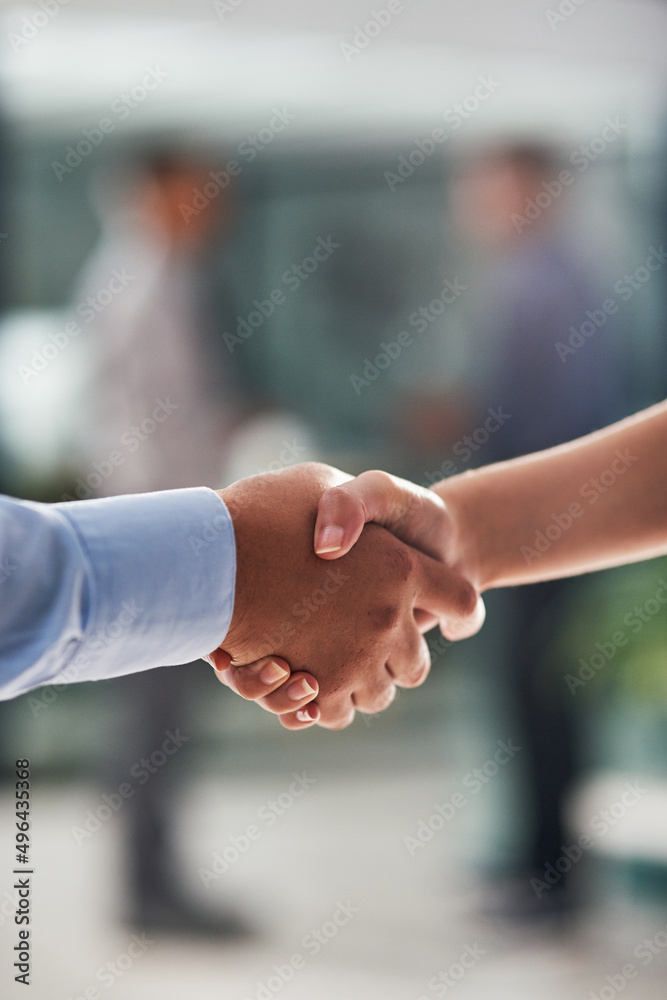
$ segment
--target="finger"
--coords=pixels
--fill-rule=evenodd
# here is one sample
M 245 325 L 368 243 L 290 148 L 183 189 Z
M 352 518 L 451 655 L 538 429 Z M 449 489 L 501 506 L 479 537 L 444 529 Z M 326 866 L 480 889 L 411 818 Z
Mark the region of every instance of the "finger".
M 355 479 L 330 489 L 320 498 L 315 529 L 315 552 L 323 558 L 337 558 L 348 552 L 358 539 L 366 522 L 375 521 L 388 528 L 394 524 L 414 500 L 414 493 L 409 484 L 401 484 L 387 473 L 376 471 L 364 472 Z
M 293 712 L 302 708 L 317 697 L 319 686 L 316 680 L 311 675 L 304 672 L 297 672 L 285 683 L 280 686 L 270 695 L 260 698 L 258 703 L 267 710 L 280 715 Z
M 415 622 L 421 633 L 427 632 L 435 626 L 439 624 L 438 616 L 420 609 L 414 609 L 413 612 Z
M 375 714 L 383 711 L 392 703 L 396 695 L 397 672 L 391 668 L 388 661 L 395 653 L 396 647 L 401 637 L 398 627 L 393 629 L 383 649 L 378 649 L 367 666 L 356 660 L 356 676 L 348 687 L 349 693 L 337 698 L 335 702 L 324 698 L 320 699 L 325 721 L 329 721 L 325 711 L 331 706 L 331 721 L 348 716 L 351 707 L 363 713 Z M 416 626 L 410 614 L 412 632 L 418 634 Z
M 220 648 L 218 648 L 210 654 L 203 657 L 217 672 L 222 672 L 228 668 L 231 664 L 231 656 L 227 652 Z
M 430 650 L 423 636 L 412 615 L 408 615 L 403 627 L 394 640 L 391 654 L 386 664 L 386 669 L 393 678 L 395 685 L 404 688 L 411 688 L 419 686 L 426 680 L 431 666 Z
M 290 677 L 290 666 L 284 659 L 277 657 L 265 657 L 253 663 L 244 665 L 232 664 L 228 653 L 222 650 L 216 650 L 210 656 L 217 675 L 223 683 L 246 700 L 257 700 L 279 689 Z M 307 675 L 315 684 L 314 678 Z
M 480 630 L 484 623 L 486 615 L 486 608 L 482 597 L 478 595 L 476 606 L 473 613 L 469 618 L 456 621 L 450 621 L 446 618 L 441 619 L 440 624 L 440 628 L 443 636 L 451 641 L 458 641 L 470 637 L 475 634 Z
M 310 703 L 304 708 L 292 713 L 287 713 L 279 716 L 279 720 L 282 726 L 287 729 L 293 731 L 297 731 L 309 728 L 319 722 L 320 716 L 319 706 L 315 703 Z
M 323 728 L 334 730 L 340 730 L 351 724 L 355 716 L 355 705 L 349 693 L 337 693 L 333 695 L 330 694 L 320 698 L 318 703 L 320 712 L 319 725 Z
M 358 539 L 368 518 L 364 504 L 354 480 L 351 484 L 353 488 L 334 487 L 323 494 L 319 502 L 314 537 L 314 546 L 316 554 L 324 559 L 334 559 L 346 554 Z
M 405 542 L 437 558 L 442 556 L 449 535 L 450 519 L 444 503 L 437 495 L 416 485 L 379 471 L 364 472 L 355 479 L 330 489 L 320 498 L 315 529 L 315 551 L 321 558 L 334 559 L 346 554 L 358 540 L 365 523 L 374 521 L 391 531 Z
M 354 721 L 355 715 L 355 709 L 351 708 L 350 710 L 341 715 L 333 717 L 325 717 L 323 713 L 318 724 L 322 728 L 337 731 L 348 727 Z
M 388 708 L 394 702 L 397 692 L 396 683 L 392 682 L 384 685 L 373 694 L 367 693 L 365 696 L 358 693 L 355 696 L 355 709 L 365 714 L 377 714 Z
M 474 586 L 459 573 L 445 565 L 421 553 L 414 553 L 417 569 L 418 592 L 415 601 L 415 609 L 439 616 L 444 635 L 459 638 L 468 637 L 478 631 L 484 620 L 484 606 Z

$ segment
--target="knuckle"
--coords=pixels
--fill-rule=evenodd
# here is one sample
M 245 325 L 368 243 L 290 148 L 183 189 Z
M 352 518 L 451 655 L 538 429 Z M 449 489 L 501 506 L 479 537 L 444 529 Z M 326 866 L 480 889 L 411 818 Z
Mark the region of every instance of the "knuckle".
M 476 609 L 478 598 L 477 592 L 474 586 L 466 580 L 462 578 L 457 593 L 457 611 L 463 617 L 468 617 L 472 616 Z
M 370 488 L 372 491 L 384 493 L 393 486 L 393 480 L 390 474 L 380 470 L 371 470 L 361 473 L 358 479 L 359 484 Z
M 254 678 L 246 667 L 237 667 L 233 673 L 233 681 L 236 692 L 243 698 L 248 700 L 252 700 L 257 697 L 256 683 Z
M 383 711 L 391 705 L 395 699 L 396 695 L 396 684 L 389 684 L 384 690 L 374 697 L 371 707 L 367 710 L 371 713 L 378 713 Z
M 400 686 L 407 688 L 414 688 L 419 686 L 424 683 L 430 671 L 430 656 L 426 655 L 409 663 L 406 669 L 402 674 L 400 680 Z
M 388 552 L 387 563 L 387 575 L 396 585 L 405 583 L 417 574 L 418 564 L 415 551 L 408 546 L 397 540 Z
M 369 610 L 368 615 L 369 621 L 373 628 L 380 632 L 390 632 L 394 630 L 398 624 L 401 616 L 401 611 L 399 605 L 395 603 L 389 603 L 376 606 Z
M 324 728 L 336 731 L 342 730 L 351 724 L 355 716 L 355 711 L 353 708 L 351 711 L 343 715 L 326 718 L 321 717 L 319 725 Z
M 344 485 L 337 485 L 330 487 L 327 493 L 328 500 L 338 503 L 340 502 L 349 503 L 352 498 L 349 492 Z

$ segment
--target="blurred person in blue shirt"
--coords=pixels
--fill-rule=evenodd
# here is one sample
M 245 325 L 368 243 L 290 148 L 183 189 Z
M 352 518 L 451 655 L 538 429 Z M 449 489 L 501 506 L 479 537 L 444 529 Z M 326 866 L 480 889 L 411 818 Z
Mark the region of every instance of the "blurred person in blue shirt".
M 608 296 L 575 237 L 559 222 L 574 175 L 565 169 L 555 152 L 542 144 L 518 143 L 481 151 L 463 164 L 453 186 L 452 207 L 461 231 L 483 252 L 484 266 L 477 335 L 485 353 L 484 375 L 478 393 L 481 424 L 489 406 L 503 409 L 503 421 L 488 437 L 478 461 L 494 462 L 541 450 L 587 434 L 628 413 L 622 349 L 615 309 L 606 313 L 602 305 Z M 531 876 L 541 878 L 558 859 L 568 838 L 563 813 L 565 798 L 578 772 L 573 699 L 561 680 L 569 664 L 553 665 L 549 651 L 566 606 L 577 593 L 578 583 L 566 579 L 508 592 L 510 628 L 502 658 L 510 704 L 518 722 L 524 762 L 523 806 L 518 848 L 497 906 L 501 915 L 519 918 L 549 916 L 570 907 L 566 876 L 539 900 L 530 887 Z

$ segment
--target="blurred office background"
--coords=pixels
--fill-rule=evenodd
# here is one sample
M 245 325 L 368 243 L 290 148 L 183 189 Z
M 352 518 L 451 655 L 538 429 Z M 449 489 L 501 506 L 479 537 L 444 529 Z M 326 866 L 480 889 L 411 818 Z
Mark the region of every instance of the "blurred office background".
M 664 398 L 666 385 L 667 104 L 665 100 L 667 9 L 649 0 L 358 3 L 254 0 L 46 2 L 2 7 L 0 211 L 0 489 L 13 495 L 49 501 L 117 492 L 131 451 L 121 427 L 96 437 L 95 393 L 122 391 L 100 367 L 96 341 L 115 314 L 118 334 L 138 290 L 127 284 L 92 266 L 152 163 L 178 164 L 193 181 L 173 186 L 183 233 L 210 217 L 190 294 L 206 305 L 206 333 L 196 347 L 234 409 L 210 484 L 315 457 L 354 472 L 377 466 L 426 484 L 504 454 L 503 429 L 484 431 L 489 411 L 510 410 L 495 377 L 507 360 L 493 321 L 508 303 L 499 262 L 527 268 L 544 232 L 556 233 L 587 296 L 576 329 L 610 297 L 619 309 L 593 333 L 551 336 L 549 355 L 564 388 L 535 402 L 535 423 L 563 425 L 562 413 L 610 388 L 597 425 Z M 383 716 L 358 720 L 344 733 L 287 734 L 273 718 L 222 689 L 205 665 L 189 668 L 187 705 L 176 721 L 187 742 L 149 772 L 127 750 L 139 678 L 46 690 L 1 706 L 3 872 L 0 876 L 0 973 L 3 996 L 20 995 L 12 976 L 12 764 L 28 756 L 33 768 L 34 998 L 157 997 L 415 1000 L 419 997 L 506 998 L 663 997 L 667 962 L 667 609 L 667 562 L 655 561 L 577 581 L 535 625 L 541 634 L 530 704 L 544 705 L 555 735 L 537 774 L 568 771 L 555 792 L 559 840 L 554 858 L 529 859 L 538 812 L 529 720 L 510 680 L 520 638 L 513 595 L 491 594 L 484 633 L 458 649 L 432 635 L 433 669 L 424 688 L 402 694 Z M 172 880 L 194 913 L 236 915 L 238 934 L 199 934 L 197 924 L 149 933 L 149 947 L 127 951 L 142 922 L 127 922 L 132 799 L 117 800 L 119 787 L 160 781 L 171 778 Z M 509 259 L 506 242 L 472 238 L 461 217 L 471 163 L 505 150 L 548 150 L 552 168 L 522 193 Z M 131 455 L 139 467 L 153 455 L 152 426 Z M 554 341 L 577 345 L 561 361 Z M 90 294 L 96 319 L 83 309 Z

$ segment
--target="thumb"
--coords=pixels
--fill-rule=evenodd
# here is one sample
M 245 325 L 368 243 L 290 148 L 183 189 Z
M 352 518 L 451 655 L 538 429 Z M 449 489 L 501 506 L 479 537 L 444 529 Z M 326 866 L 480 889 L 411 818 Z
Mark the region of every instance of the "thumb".
M 413 484 L 380 471 L 370 471 L 325 492 L 319 502 L 314 537 L 315 552 L 324 559 L 334 559 L 345 555 L 357 541 L 366 523 L 372 521 L 386 528 L 402 540 L 436 557 L 443 555 L 441 547 L 446 534 L 447 517 L 444 505 L 436 495 Z

